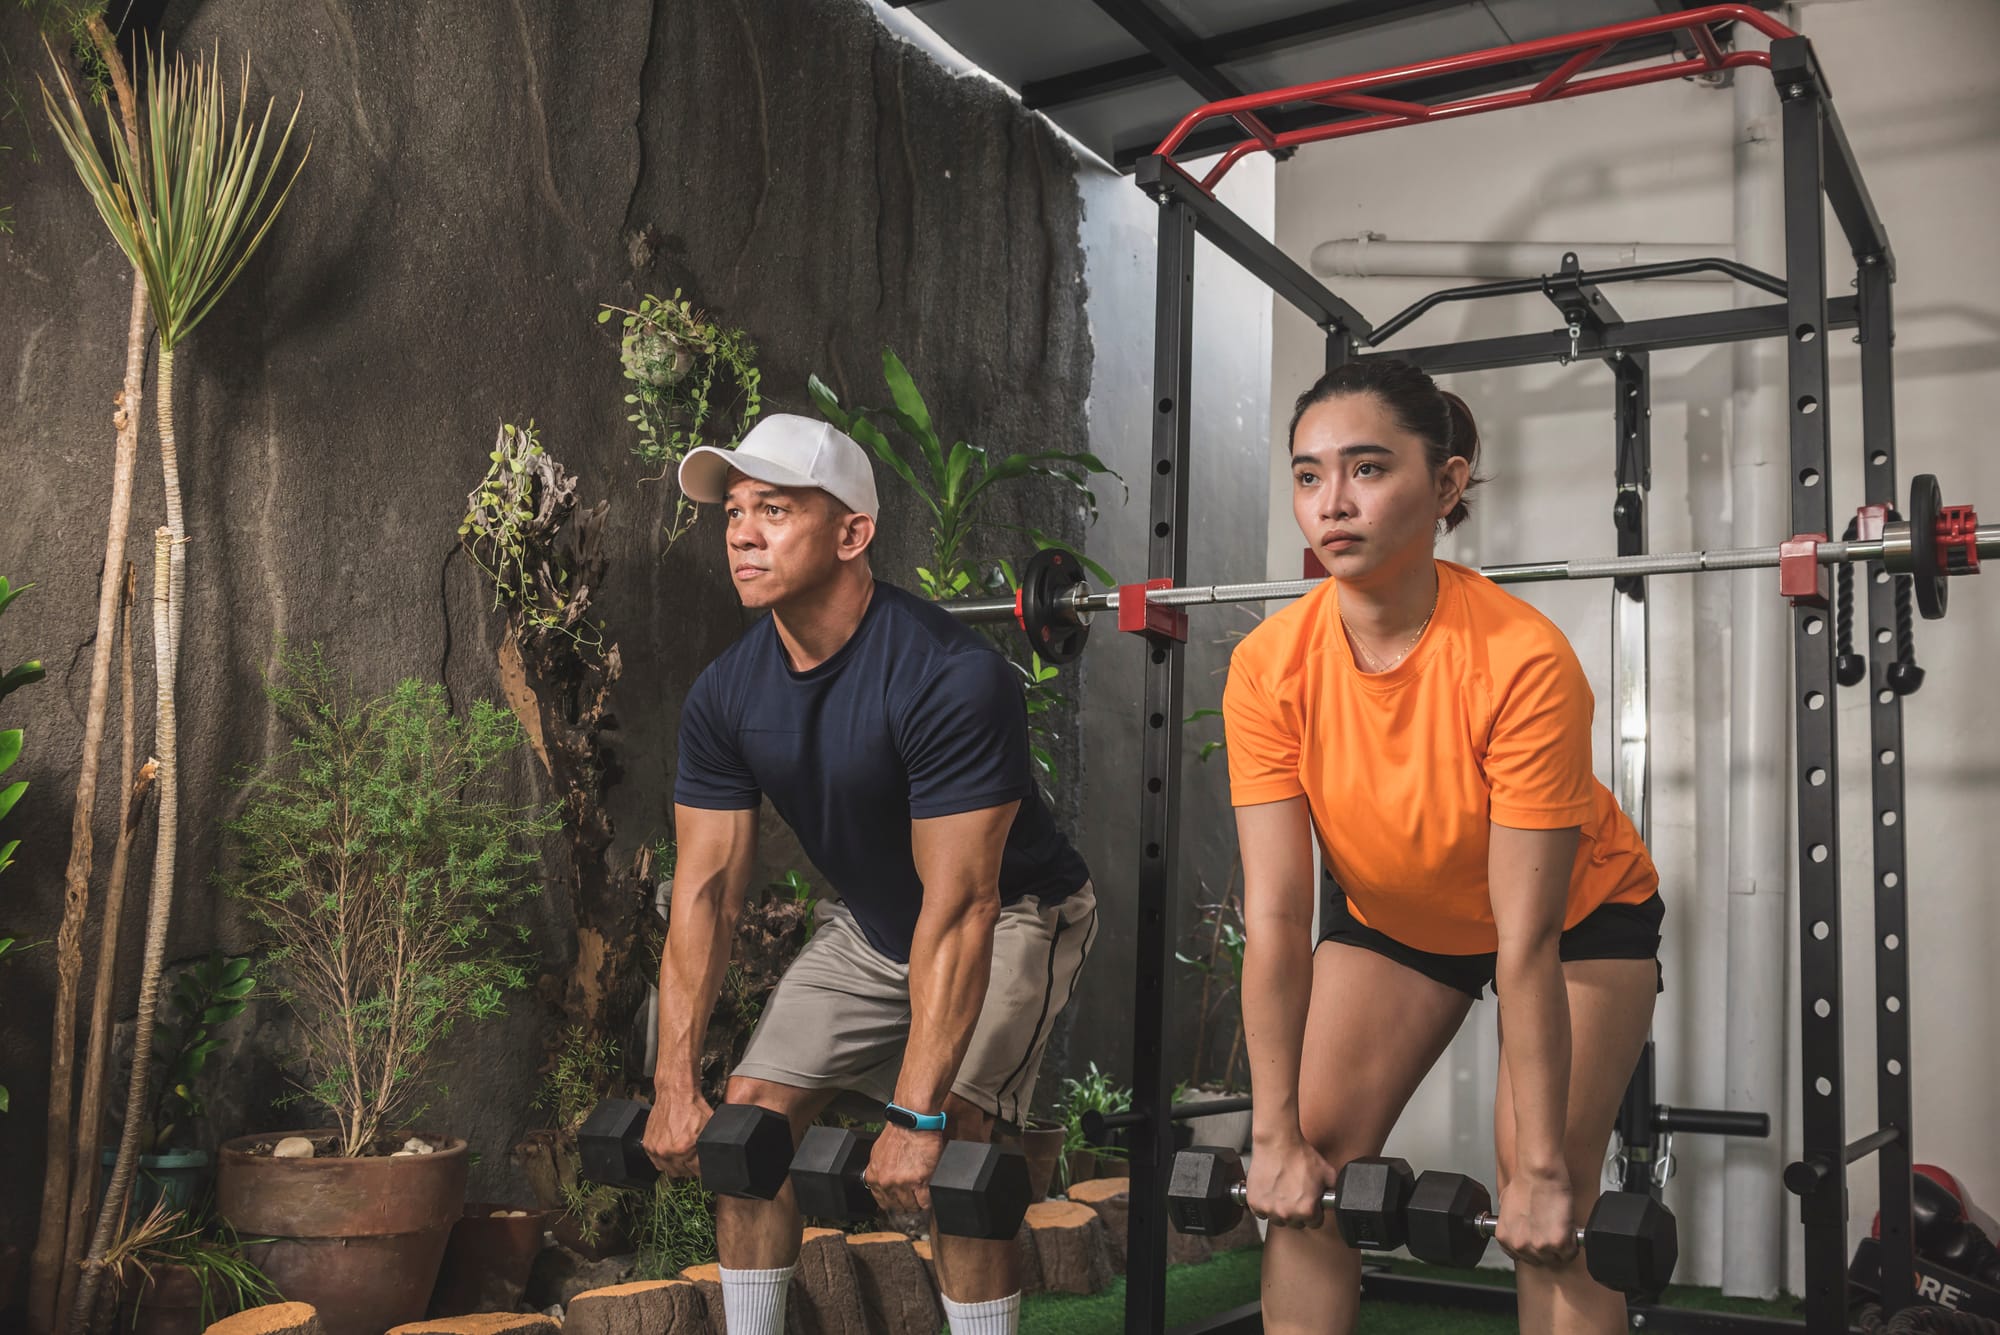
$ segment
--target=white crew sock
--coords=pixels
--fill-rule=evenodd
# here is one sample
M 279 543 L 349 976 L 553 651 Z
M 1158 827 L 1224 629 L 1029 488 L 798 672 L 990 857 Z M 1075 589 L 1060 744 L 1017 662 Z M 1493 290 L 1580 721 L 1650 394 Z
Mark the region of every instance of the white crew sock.
M 725 1323 L 730 1335 L 783 1335 L 787 1292 L 796 1266 L 755 1270 L 734 1270 L 718 1267 L 723 1298 Z
M 942 1297 L 951 1335 L 1017 1335 L 1021 1294 L 1017 1292 L 1006 1297 L 984 1302 L 964 1304 L 955 1302 L 948 1297 Z

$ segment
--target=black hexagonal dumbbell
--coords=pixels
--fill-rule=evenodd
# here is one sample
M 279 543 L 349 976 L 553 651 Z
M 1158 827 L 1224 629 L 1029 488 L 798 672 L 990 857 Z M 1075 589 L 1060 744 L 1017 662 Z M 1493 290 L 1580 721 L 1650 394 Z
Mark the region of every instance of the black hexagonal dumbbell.
M 1575 1231 L 1590 1275 L 1606 1287 L 1625 1293 L 1655 1294 L 1668 1282 L 1677 1261 L 1677 1228 L 1675 1218 L 1658 1200 L 1639 1192 L 1602 1193 L 1585 1226 Z M 1406 1242 L 1413 1256 L 1430 1263 L 1467 1267 L 1477 1264 L 1498 1225 L 1487 1188 L 1463 1174 L 1427 1171 L 1419 1177 L 1406 1210 Z
M 806 1216 L 854 1223 L 877 1214 L 878 1206 L 862 1180 L 872 1149 L 875 1135 L 832 1126 L 818 1125 L 808 1128 L 790 1165 L 790 1176 L 799 1210 Z
M 953 1139 L 945 1146 L 929 1184 L 934 1224 L 939 1232 L 969 1238 L 1000 1240 L 1013 1239 L 1023 1223 L 1031 1193 L 1025 1156 L 1019 1148 Z
M 724 1104 L 716 1108 L 697 1140 L 697 1154 L 703 1187 L 717 1194 L 771 1200 L 782 1189 L 792 1156 L 792 1137 L 787 1119 L 778 1112 L 753 1105 Z M 607 1100 L 594 1109 L 578 1134 L 583 1179 L 614 1186 L 646 1186 L 658 1177 L 658 1171 L 643 1150 L 642 1139 L 651 1105 L 635 1100 Z
M 1018 1149 L 957 1140 L 946 1143 L 929 1185 L 935 1226 L 941 1234 L 1002 1241 L 1014 1237 L 1024 1218 L 1030 1194 L 1025 1158 Z M 791 1176 L 800 1210 L 807 1215 L 851 1222 L 872 1217 L 880 1210 L 863 1181 L 875 1136 L 830 1126 L 816 1126 L 808 1130 L 792 1163 Z
M 1353 1159 L 1339 1170 L 1334 1189 L 1322 1197 L 1342 1237 L 1353 1247 L 1389 1251 L 1403 1244 L 1404 1213 L 1413 1185 L 1413 1172 L 1403 1159 L 1381 1157 Z M 1245 1211 L 1246 1173 L 1240 1157 L 1234 1150 L 1211 1147 L 1193 1147 L 1176 1155 L 1168 1193 L 1169 1215 L 1176 1228 L 1185 1233 L 1211 1235 L 1225 1233 L 1239 1224 Z

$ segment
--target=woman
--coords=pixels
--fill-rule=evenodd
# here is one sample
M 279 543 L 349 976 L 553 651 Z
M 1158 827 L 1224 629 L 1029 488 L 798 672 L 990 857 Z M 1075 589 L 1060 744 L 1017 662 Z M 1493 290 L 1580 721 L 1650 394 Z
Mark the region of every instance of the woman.
M 1321 1212 L 1321 1195 L 1347 1160 L 1379 1153 L 1401 1110 L 1489 982 L 1498 995 L 1502 1051 L 1495 1103 L 1498 1241 L 1517 1261 L 1521 1329 L 1532 1332 L 1609 1332 L 1624 1329 L 1624 1300 L 1587 1276 L 1571 1232 L 1590 1212 L 1614 1116 L 1647 1034 L 1660 976 L 1656 960 L 1662 910 L 1655 869 L 1633 826 L 1591 771 L 1592 696 L 1570 645 L 1547 618 L 1474 572 L 1434 557 L 1435 538 L 1464 520 L 1479 440 L 1469 409 L 1413 365 L 1384 359 L 1332 370 L 1298 399 L 1289 434 L 1294 518 L 1332 579 L 1259 625 L 1234 651 L 1225 698 L 1227 748 L 1243 863 L 1247 944 L 1242 995 L 1256 1111 L 1247 1204 L 1271 1223 L 1262 1272 L 1266 1331 L 1348 1332 L 1354 1325 L 1360 1261 Z M 1316 838 L 1333 881 L 1317 947 L 1311 944 Z

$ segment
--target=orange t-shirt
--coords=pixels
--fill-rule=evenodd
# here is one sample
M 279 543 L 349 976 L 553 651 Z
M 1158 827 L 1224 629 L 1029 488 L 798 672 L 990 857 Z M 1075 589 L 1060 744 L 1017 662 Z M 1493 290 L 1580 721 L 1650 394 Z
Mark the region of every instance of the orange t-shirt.
M 1543 614 L 1468 568 L 1439 560 L 1439 597 L 1430 624 L 1409 654 L 1390 671 L 1366 675 L 1357 669 L 1339 619 L 1336 582 L 1332 579 L 1261 623 L 1233 650 L 1223 707 L 1233 804 L 1247 806 L 1306 796 L 1325 859 L 1359 920 L 1414 948 L 1445 954 L 1476 954 L 1497 949 L 1487 876 L 1491 823 L 1524 829 L 1581 828 L 1564 921 L 1567 929 L 1603 903 L 1641 903 L 1657 891 L 1658 874 L 1634 827 L 1592 770 L 1592 694 L 1570 644 Z

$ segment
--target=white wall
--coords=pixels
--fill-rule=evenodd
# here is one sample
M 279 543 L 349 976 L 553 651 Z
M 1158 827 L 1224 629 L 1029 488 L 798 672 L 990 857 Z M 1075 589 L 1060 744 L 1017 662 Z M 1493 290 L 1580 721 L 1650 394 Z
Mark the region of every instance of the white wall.
M 1862 0 L 1805 7 L 1799 25 L 1814 41 L 1899 261 L 1896 364 L 1901 476 L 1938 472 L 1949 500 L 1984 497 L 2000 513 L 2000 458 L 1982 438 L 2000 389 L 2000 250 L 1991 221 L 2000 196 L 1999 6 L 1988 0 Z M 1552 270 L 1567 242 L 1728 243 L 1733 227 L 1731 92 L 1679 83 L 1313 146 L 1277 171 L 1277 241 L 1303 263 L 1318 242 L 1374 231 L 1395 239 L 1546 240 Z M 2000 778 L 1978 692 L 2000 648 L 2000 590 L 1961 580 L 1947 622 L 1919 624 L 1919 657 L 1930 677 L 1906 708 L 1909 864 L 1918 1159 L 1946 1164 L 1987 1201 L 2000 1201 L 2000 1142 L 1990 1132 L 1999 1067 L 1991 1032 L 2000 1004 L 2000 909 L 1986 880 L 2000 841 L 1993 816 Z M 1653 580 L 1654 848 L 1668 895 L 1667 988 L 1656 1023 L 1661 1098 L 1685 1105 L 1723 1106 L 1729 741 L 1729 627 L 1732 616 L 1785 616 L 1772 576 L 1755 606 L 1733 607 L 1727 580 Z M 1612 554 L 1610 371 L 1589 363 L 1456 377 L 1482 424 L 1490 484 L 1475 494 L 1473 516 L 1441 553 L 1469 564 Z M 1729 545 L 1730 353 L 1725 347 L 1654 356 L 1652 547 L 1658 551 Z M 1840 696 L 1850 1134 L 1875 1126 L 1867 728 L 1863 695 Z M 1492 1175 L 1490 1104 L 1495 1058 L 1491 1005 L 1482 1007 L 1414 1101 L 1390 1148 L 1414 1161 Z M 1668 1197 L 1681 1218 L 1682 1279 L 1718 1283 L 1723 1249 L 1718 1141 L 1680 1141 L 1680 1174 Z M 1556 619 L 1577 646 L 1600 702 L 1599 772 L 1609 779 L 1609 589 L 1606 585 L 1522 585 L 1516 590 Z M 1391 344 L 1406 346 L 1556 328 L 1554 309 L 1539 296 L 1441 308 Z M 1835 515 L 1860 501 L 1857 352 L 1844 336 L 1832 346 Z M 1319 332 L 1281 304 L 1273 322 L 1272 438 L 1281 440 L 1292 398 L 1315 377 L 1324 356 Z M 1729 305 L 1727 286 L 1674 282 L 1607 289 L 1627 319 Z M 1449 280 L 1348 279 L 1329 284 L 1377 321 Z M 1301 544 L 1274 468 L 1267 570 L 1292 578 Z M 1876 1202 L 1872 1169 L 1852 1175 L 1852 1231 L 1865 1233 Z M 1796 1202 L 1784 1198 L 1791 1288 L 1798 1285 Z M 1845 251 L 1830 220 L 1835 294 L 1846 291 Z M 1796 1111 L 1787 1114 L 1787 1157 L 1796 1154 Z M 1796 999 L 1785 1027 L 1796 1044 Z
M 1149 547 L 1158 207 L 1125 176 L 1086 163 L 1079 173 L 1085 208 L 1082 236 L 1094 359 L 1088 412 L 1091 448 L 1126 480 L 1131 492 L 1123 504 L 1115 486 L 1099 487 L 1102 516 L 1086 538 L 1087 553 L 1121 582 L 1145 579 Z M 1189 569 L 1224 581 L 1260 579 L 1265 545 L 1265 429 L 1270 415 L 1271 299 L 1270 291 L 1203 240 L 1196 241 L 1189 525 Z M 1130 1082 L 1144 671 L 1143 641 L 1117 632 L 1115 615 L 1098 619 L 1082 664 L 1084 762 L 1081 850 L 1092 869 L 1101 906 L 1101 934 L 1080 985 L 1071 1043 L 1073 1069 L 1090 1060 Z M 1221 738 L 1218 720 L 1205 720 L 1188 729 L 1181 802 L 1179 920 L 1183 929 L 1193 921 L 1192 904 L 1224 891 L 1236 867 L 1224 761 L 1196 762 L 1202 740 Z M 1255 622 L 1251 608 L 1220 609 L 1193 622 L 1186 657 L 1185 713 L 1218 706 L 1231 637 Z M 1271 234 L 1275 193 L 1269 158 L 1242 163 L 1226 183 L 1222 200 L 1265 236 Z M 1178 1081 L 1191 1072 L 1190 1025 L 1167 1033 L 1169 1078 Z M 1185 999 L 1190 976 L 1176 969 L 1168 995 Z M 1191 1014 L 1183 999 L 1169 1007 Z

